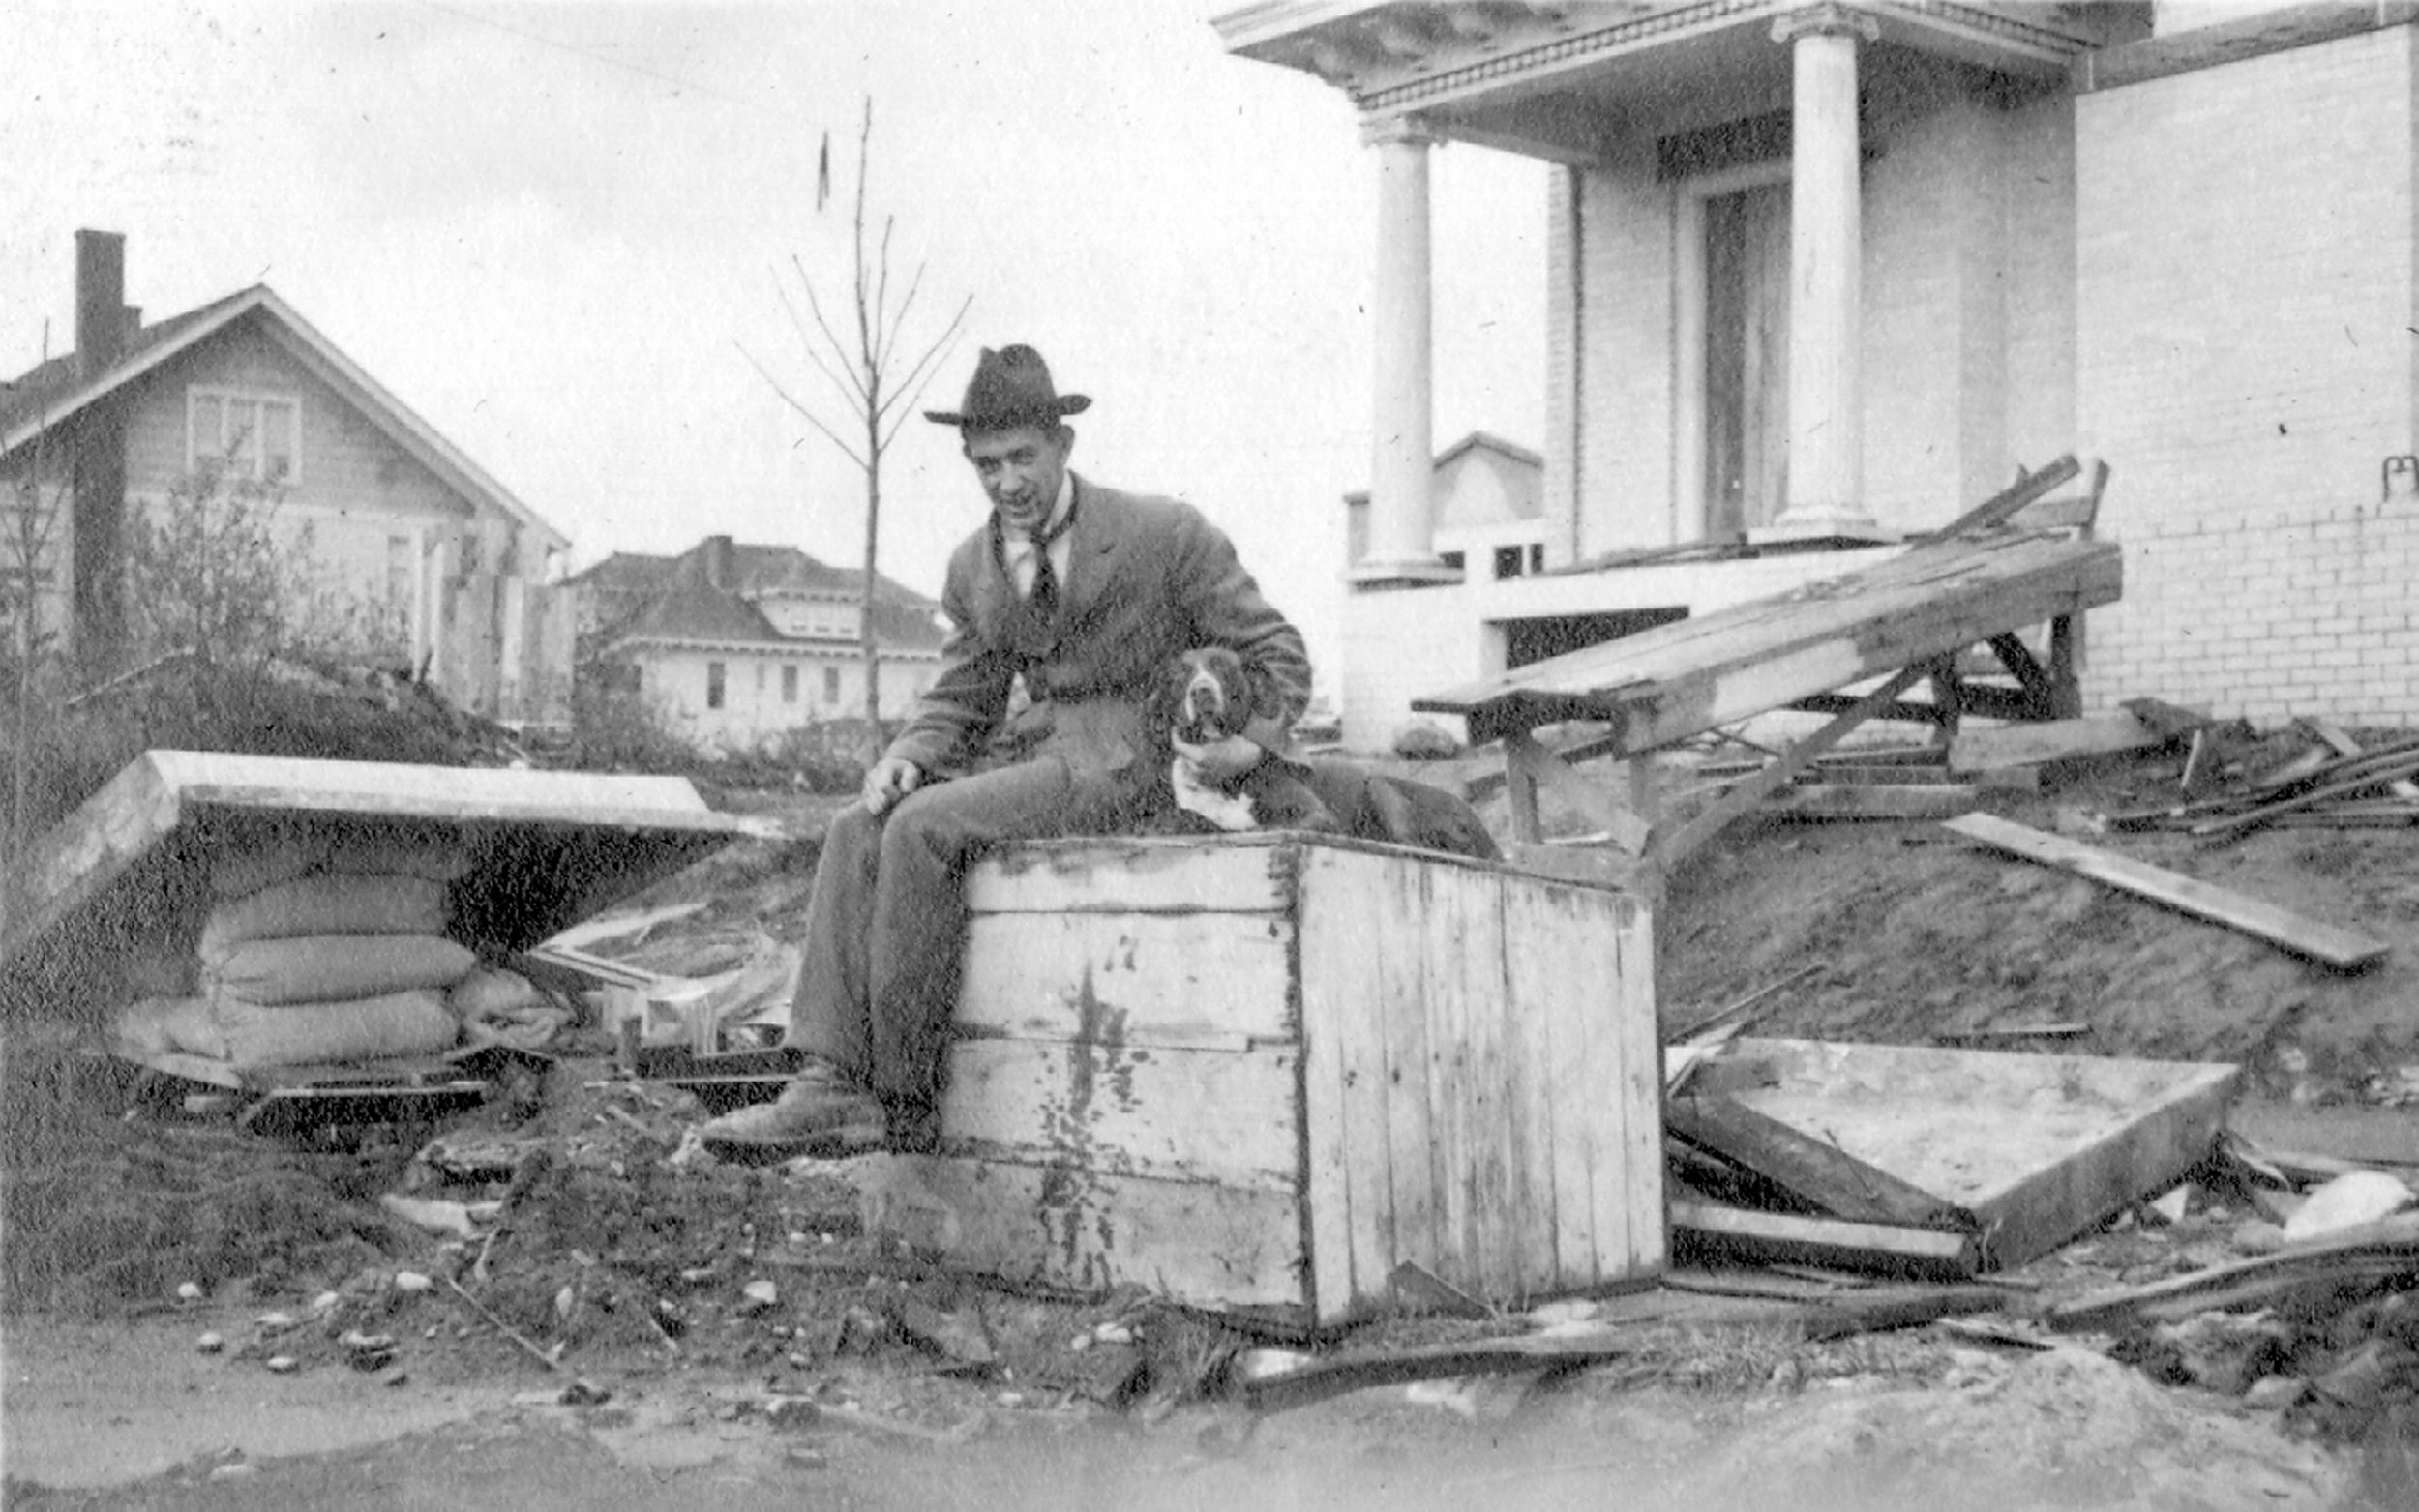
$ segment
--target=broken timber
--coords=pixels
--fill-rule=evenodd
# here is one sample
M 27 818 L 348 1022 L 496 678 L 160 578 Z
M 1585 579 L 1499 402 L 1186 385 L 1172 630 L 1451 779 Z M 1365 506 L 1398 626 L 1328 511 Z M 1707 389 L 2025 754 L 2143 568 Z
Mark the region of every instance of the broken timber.
M 1954 1229 L 1862 1221 L 1838 1215 L 1754 1211 L 1692 1197 L 1671 1203 L 1673 1229 L 1754 1255 L 1950 1274 L 2012 1267 L 2045 1253 L 2134 1201 L 2170 1187 L 2213 1148 L 2241 1072 L 2233 1065 L 1780 1040 L 1741 1040 L 1735 1050 L 1767 1065 L 1774 1082 L 1732 1089 L 1729 1099 L 1794 1134 L 1794 1146 L 1775 1154 L 1749 1138 L 1727 1139 L 1723 1158 L 1806 1198 L 1867 1214 L 1925 1217 L 1906 1193 L 1929 1199 Z M 1846 1159 L 1817 1170 L 1807 1157 L 1814 1145 L 1829 1146 Z M 1859 1185 L 1858 1171 L 1887 1173 L 1891 1188 Z M 1684 1134 L 1685 1112 L 1669 1120 L 1674 1134 Z
M 1953 721 L 1958 712 L 2004 718 L 2049 718 L 2063 711 L 2072 667 L 2010 666 L 2024 686 L 2015 689 L 1961 688 L 1953 662 L 1965 648 L 1988 641 L 2007 655 L 2016 630 L 2046 621 L 2061 625 L 2121 596 L 2120 547 L 2018 530 L 1975 537 L 1949 534 L 1845 576 L 1532 664 L 1492 678 L 1412 700 L 1415 709 L 1464 716 L 1473 742 L 1506 741 L 1517 840 L 1535 841 L 1537 764 L 1541 756 L 1530 732 L 1565 721 L 1601 722 L 1609 731 L 1592 744 L 1598 753 L 1625 761 L 1759 714 L 1794 706 L 1837 714 L 1837 719 L 1677 833 L 1657 833 L 1654 851 L 1666 865 L 1771 793 L 1864 720 L 1876 717 Z M 2073 477 L 2077 469 L 2069 458 L 2041 471 L 1959 521 L 2005 519 Z M 1899 696 L 1926 676 L 1955 697 L 1947 703 L 1909 703 Z M 1878 678 L 1882 685 L 1861 696 L 1837 692 Z
M 2358 933 L 2309 919 L 2290 910 L 2161 868 L 1989 815 L 1972 815 L 1945 822 L 1945 827 L 1986 845 L 2128 891 L 2195 916 L 2228 926 L 2340 970 L 2352 971 L 2374 964 L 2389 949 L 2383 942 Z

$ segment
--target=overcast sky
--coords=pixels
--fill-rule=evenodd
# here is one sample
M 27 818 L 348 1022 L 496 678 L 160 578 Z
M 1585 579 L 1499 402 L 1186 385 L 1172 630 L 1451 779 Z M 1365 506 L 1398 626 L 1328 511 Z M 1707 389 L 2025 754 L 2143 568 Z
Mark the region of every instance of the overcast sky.
M 1264 583 L 1329 663 L 1342 596 L 1341 493 L 1367 486 L 1375 166 L 1345 98 L 1304 74 L 1225 55 L 1199 0 L 687 4 L 299 3 L 295 0 L 11 0 L 0 135 L 0 367 L 13 373 L 72 343 L 73 231 L 86 226 L 127 234 L 128 299 L 156 320 L 260 281 L 573 541 L 575 567 L 617 550 L 678 551 L 708 532 L 789 544 L 844 564 L 861 553 L 862 489 L 850 463 L 784 406 L 741 354 L 751 350 L 837 425 L 847 413 L 801 357 L 780 292 L 793 255 L 827 296 L 845 291 L 857 113 L 873 100 L 872 207 L 895 217 L 894 281 L 925 268 L 914 332 L 929 338 L 970 295 L 968 334 L 925 400 L 949 408 L 982 346 L 1030 341 L 1094 407 L 1078 422 L 1077 470 L 1115 485 L 1183 494 L 1230 529 Z M 1542 423 L 1543 174 L 1537 164 L 1458 146 L 1437 158 L 1437 443 L 1479 428 L 1536 446 Z M 984 508 L 950 431 L 915 419 L 886 463 L 882 570 L 936 593 L 947 549 Z M 829 133 L 838 194 L 818 212 L 816 154 Z

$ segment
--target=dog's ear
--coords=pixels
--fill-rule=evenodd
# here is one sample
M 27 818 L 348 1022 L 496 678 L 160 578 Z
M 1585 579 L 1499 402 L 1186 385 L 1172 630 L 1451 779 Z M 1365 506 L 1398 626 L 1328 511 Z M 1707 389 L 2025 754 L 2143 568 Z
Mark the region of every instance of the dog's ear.
M 1182 718 L 1183 692 L 1189 675 L 1188 662 L 1182 653 L 1177 653 L 1162 662 L 1150 683 L 1146 704 L 1146 715 L 1152 731 L 1163 733 L 1176 727 Z
M 1283 698 L 1274 676 L 1256 663 L 1245 663 L 1243 667 L 1244 693 L 1249 704 L 1247 718 L 1267 718 L 1272 720 L 1282 716 Z

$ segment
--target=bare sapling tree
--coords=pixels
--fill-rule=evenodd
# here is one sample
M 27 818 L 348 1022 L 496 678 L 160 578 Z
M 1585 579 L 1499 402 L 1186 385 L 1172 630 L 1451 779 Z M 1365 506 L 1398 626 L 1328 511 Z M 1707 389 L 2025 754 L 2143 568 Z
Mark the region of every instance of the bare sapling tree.
M 908 326 L 925 277 L 921 262 L 895 302 L 892 297 L 891 257 L 895 217 L 882 216 L 878 248 L 868 261 L 867 186 L 873 115 L 870 98 L 864 103 L 853 199 L 853 252 L 846 303 L 836 307 L 839 319 L 830 318 L 803 261 L 793 253 L 791 262 L 806 305 L 803 315 L 785 282 L 781 297 L 808 361 L 837 390 L 849 412 L 835 425 L 790 391 L 752 354 L 748 360 L 786 404 L 831 442 L 861 470 L 865 488 L 865 519 L 860 626 L 869 762 L 881 752 L 877 563 L 881 506 L 881 466 L 892 440 L 961 332 L 971 302 L 971 294 L 933 339 L 916 348 L 908 341 Z
M 52 458 L 46 409 L 37 411 L 35 436 L 29 456 L 14 479 L 7 504 L 10 513 L 0 544 L 7 560 L 0 564 L 0 606 L 8 620 L 10 782 L 6 858 L 13 865 L 21 852 L 26 836 L 39 711 L 47 696 L 46 675 L 57 632 L 45 622 L 45 586 L 57 578 L 56 526 L 63 516 L 64 485 L 51 475 Z M 48 329 L 45 323 L 42 360 L 48 362 Z

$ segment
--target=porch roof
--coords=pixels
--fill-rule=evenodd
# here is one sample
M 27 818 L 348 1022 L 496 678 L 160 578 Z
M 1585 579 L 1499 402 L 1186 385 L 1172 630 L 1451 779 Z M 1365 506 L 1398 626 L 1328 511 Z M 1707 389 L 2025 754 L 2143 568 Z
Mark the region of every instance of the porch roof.
M 1592 0 L 1556 4 L 1515 0 L 1461 0 L 1457 3 L 1369 4 L 1268 0 L 1215 16 L 1213 23 L 1230 52 L 1305 72 L 1346 92 L 1372 122 L 1409 114 L 1446 137 L 1566 163 L 1598 163 L 1612 144 L 1646 128 L 1663 132 L 1787 105 L 1790 52 L 1770 40 L 1773 20 L 1807 6 L 1803 0 Z M 1841 5 L 1873 20 L 1879 45 L 1904 48 L 1988 73 L 2064 83 L 2076 60 L 2095 47 L 2147 34 L 2149 6 L 2110 3 L 2042 5 L 1953 0 L 1855 0 Z

